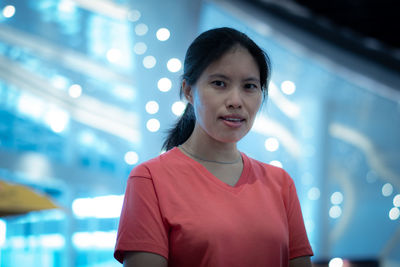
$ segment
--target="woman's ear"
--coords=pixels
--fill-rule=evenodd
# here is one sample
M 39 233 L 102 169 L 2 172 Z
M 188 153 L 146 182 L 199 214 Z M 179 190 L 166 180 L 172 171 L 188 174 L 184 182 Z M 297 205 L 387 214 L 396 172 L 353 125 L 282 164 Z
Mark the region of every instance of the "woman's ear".
M 191 86 L 187 83 L 185 79 L 183 79 L 182 84 L 182 90 L 185 97 L 187 101 L 193 105 L 193 97 L 192 93 L 193 94 Z

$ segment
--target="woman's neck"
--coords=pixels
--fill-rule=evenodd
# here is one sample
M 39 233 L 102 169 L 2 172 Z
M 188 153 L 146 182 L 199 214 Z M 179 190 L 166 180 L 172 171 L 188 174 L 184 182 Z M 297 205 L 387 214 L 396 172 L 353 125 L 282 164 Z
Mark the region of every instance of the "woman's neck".
M 199 158 L 219 162 L 233 162 L 239 158 L 240 154 L 237 149 L 236 142 L 226 143 L 228 142 L 221 142 L 214 139 L 201 129 L 197 124 L 192 134 L 186 142 L 182 145 L 185 150 Z

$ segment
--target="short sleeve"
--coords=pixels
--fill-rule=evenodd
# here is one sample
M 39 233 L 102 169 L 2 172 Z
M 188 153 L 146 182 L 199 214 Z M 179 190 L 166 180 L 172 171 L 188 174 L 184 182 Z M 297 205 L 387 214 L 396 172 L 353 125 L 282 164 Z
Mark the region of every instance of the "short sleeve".
M 312 256 L 313 252 L 309 243 L 305 227 L 300 204 L 297 194 L 295 186 L 293 180 L 290 178 L 291 183 L 289 185 L 287 199 L 287 207 L 286 205 L 289 230 L 289 255 L 290 259 L 302 256 Z
M 133 170 L 128 180 L 121 214 L 120 218 L 114 255 L 117 260 L 122 263 L 125 251 L 144 251 L 158 254 L 168 259 L 168 228 L 162 218 L 157 197 L 152 180 L 149 174 L 142 171 Z

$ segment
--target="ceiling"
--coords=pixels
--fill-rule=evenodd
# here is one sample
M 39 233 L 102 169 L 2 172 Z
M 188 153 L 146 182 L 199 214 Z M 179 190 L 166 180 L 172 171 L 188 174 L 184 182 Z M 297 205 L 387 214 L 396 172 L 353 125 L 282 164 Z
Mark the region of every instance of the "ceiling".
M 293 1 L 312 12 L 314 16 L 320 16 L 324 17 L 341 28 L 347 28 L 359 33 L 366 38 L 373 38 L 385 45 L 394 48 L 400 48 L 400 36 L 395 34 L 396 30 L 395 28 L 399 9 L 399 1 L 388 0 L 378 1 L 374 0 L 352 1 L 348 0 L 330 1 L 304 0 L 295 0 Z
M 286 0 L 282 1 L 266 0 L 250 0 L 245 2 L 261 7 L 265 11 L 316 35 L 323 39 L 333 43 L 365 58 L 383 67 L 396 72 L 400 72 L 400 36 L 399 36 L 396 22 L 400 8 L 400 2 L 393 0 L 342 0 L 330 1 L 308 0 Z

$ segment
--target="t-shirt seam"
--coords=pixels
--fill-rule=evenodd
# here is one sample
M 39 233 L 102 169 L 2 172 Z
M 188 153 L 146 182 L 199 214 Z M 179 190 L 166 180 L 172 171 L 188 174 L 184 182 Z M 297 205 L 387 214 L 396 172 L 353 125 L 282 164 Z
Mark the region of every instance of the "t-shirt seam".
M 151 177 L 147 177 L 139 175 L 133 175 L 128 178 L 142 178 L 152 180 L 152 178 Z
M 152 242 L 140 241 L 136 241 L 132 242 L 121 242 L 120 245 L 122 247 L 126 246 L 127 247 L 134 247 L 138 249 L 119 249 L 120 252 L 137 251 L 142 251 L 147 252 L 149 251 L 140 248 L 141 245 L 146 245 L 155 248 L 153 252 L 167 258 L 168 260 L 168 256 L 169 252 L 166 248 Z
M 154 182 L 153 176 L 151 172 L 151 166 L 143 165 L 147 170 L 148 171 L 150 176 L 148 177 L 141 175 L 133 175 L 129 176 L 133 179 L 134 178 L 140 178 L 147 179 L 151 181 L 155 196 L 156 196 L 158 207 L 164 226 L 168 226 L 168 222 L 164 213 L 161 207 L 161 203 L 159 197 L 156 186 Z
M 313 254 L 312 248 L 309 246 L 305 245 L 295 248 L 289 249 L 289 259 L 292 259 L 297 257 L 306 256 L 312 256 Z

